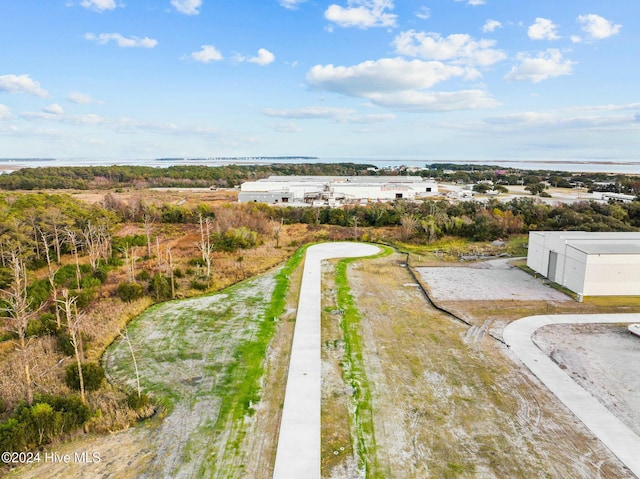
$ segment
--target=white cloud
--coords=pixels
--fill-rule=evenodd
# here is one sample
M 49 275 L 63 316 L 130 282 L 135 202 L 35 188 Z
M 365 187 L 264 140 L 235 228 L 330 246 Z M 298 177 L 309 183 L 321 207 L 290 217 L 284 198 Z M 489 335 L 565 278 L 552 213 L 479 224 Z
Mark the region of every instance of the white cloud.
M 248 62 L 257 64 L 263 66 L 267 65 L 273 62 L 275 58 L 274 54 L 263 48 L 259 48 L 257 56 L 247 59 Z
M 293 122 L 286 123 L 279 123 L 267 125 L 272 129 L 277 132 L 282 133 L 298 133 L 304 131 L 300 126 Z
M 384 122 L 394 119 L 396 115 L 390 114 L 371 114 L 361 115 L 352 109 L 318 106 L 295 109 L 267 109 L 263 110 L 264 114 L 271 117 L 294 119 L 330 119 L 335 121 L 344 123 L 365 124 Z
M 191 53 L 188 57 L 196 61 L 203 63 L 209 63 L 209 62 L 222 60 L 223 58 L 222 54 L 212 45 L 202 45 L 200 50 L 195 52 Z
M 96 35 L 92 33 L 85 33 L 85 40 L 94 41 L 102 45 L 108 44 L 110 41 L 114 41 L 119 47 L 128 48 L 153 48 L 158 44 L 157 40 L 146 37 L 142 38 L 136 37 L 125 37 L 118 33 L 112 33 Z
M 538 17 L 535 21 L 528 29 L 528 35 L 530 39 L 537 40 L 555 40 L 560 38 L 557 33 L 557 27 L 551 20 L 543 18 Z
M 11 113 L 9 107 L 3 104 L 0 104 L 0 120 L 7 119 L 11 117 Z
M 467 0 L 467 4 L 471 6 L 477 6 L 486 4 L 486 0 Z M 457 2 L 461 2 L 466 0 L 454 0 Z
M 464 68 L 449 65 L 439 62 L 428 62 L 417 60 L 408 61 L 401 58 L 385 58 L 375 61 L 367 61 L 350 67 L 327 65 L 316 65 L 307 73 L 307 81 L 314 88 L 336 92 L 352 96 L 364 96 L 370 93 L 382 91 L 397 91 L 429 88 L 440 82 L 456 77 L 463 76 L 466 72 Z
M 601 39 L 605 39 L 614 35 L 618 34 L 622 27 L 620 24 L 614 24 L 610 21 L 596 14 L 578 15 L 577 21 L 583 25 L 582 30 L 587 33 L 590 39 L 600 40 Z
M 328 119 L 341 120 L 355 113 L 355 110 L 342 108 L 318 106 L 311 107 L 308 107 L 296 109 L 267 109 L 263 110 L 264 114 L 271 117 L 298 119 Z
M 325 18 L 341 27 L 355 27 L 364 29 L 372 27 L 392 27 L 396 25 L 396 21 L 397 15 L 385 12 L 388 10 L 392 10 L 394 6 L 393 0 L 348 0 L 348 5 L 346 8 L 335 4 L 330 5 L 325 12 Z
M 96 11 L 101 12 L 114 9 L 117 7 L 115 0 L 83 0 L 79 3 L 82 7 Z
M 574 72 L 572 68 L 575 62 L 563 59 L 562 53 L 556 49 L 548 49 L 543 52 L 539 52 L 537 56 L 533 57 L 527 54 L 522 53 L 518 55 L 519 65 L 514 66 L 508 74 L 504 78 L 507 80 L 525 80 L 537 83 L 547 79 L 560 76 L 570 75 Z
M 95 100 L 89 95 L 84 93 L 78 92 L 70 92 L 67 96 L 67 100 L 72 103 L 77 104 L 96 104 L 102 102 Z
M 62 115 L 64 114 L 64 110 L 59 104 L 55 103 L 43 108 L 43 112 L 48 114 L 57 115 Z
M 27 74 L 19 75 L 8 74 L 6 75 L 0 75 L 0 92 L 4 91 L 10 93 L 25 93 L 34 95 L 40 97 L 45 97 L 49 94 L 40 86 L 39 82 L 32 79 Z
M 476 40 L 467 34 L 453 34 L 443 38 L 438 33 L 427 33 L 410 30 L 399 34 L 392 43 L 398 54 L 431 60 L 450 61 L 460 64 L 487 66 L 505 59 L 506 55 L 502 51 L 491 48 L 497 43 L 493 40 Z
M 279 2 L 281 6 L 287 9 L 293 10 L 297 9 L 298 5 L 305 2 L 307 0 L 280 0 L 280 2 Z
M 445 92 L 423 91 L 407 91 L 388 93 L 378 93 L 369 95 L 369 99 L 374 103 L 380 106 L 387 107 L 400 110 L 422 112 L 437 112 L 463 110 L 473 109 L 492 108 L 498 106 L 498 102 L 484 91 L 480 90 L 460 90 L 462 91 Z
M 171 3 L 178 12 L 187 15 L 197 15 L 200 13 L 200 9 L 202 5 L 202 0 L 171 0 Z
M 423 6 L 417 11 L 415 15 L 419 18 L 424 20 L 429 19 L 431 15 L 431 10 L 427 7 Z
M 258 51 L 257 56 L 251 57 L 247 57 L 237 52 L 233 57 L 233 61 L 237 63 L 248 62 L 257 64 L 263 66 L 267 65 L 271 63 L 275 60 L 275 56 L 269 51 L 261 47 Z
M 497 28 L 502 28 L 502 23 L 496 20 L 490 19 L 488 19 L 485 23 L 482 29 L 482 31 L 486 33 L 490 32 L 494 32 Z
M 468 70 L 459 66 L 449 65 L 436 61 L 407 60 L 400 58 L 385 58 L 375 61 L 369 61 L 350 67 L 327 65 L 316 65 L 307 73 L 307 81 L 311 87 L 354 97 L 367 99 L 377 105 L 389 108 L 418 111 L 444 111 L 495 106 L 496 102 L 484 92 L 477 90 L 454 92 L 434 92 L 425 90 L 439 83 L 455 77 L 466 77 Z

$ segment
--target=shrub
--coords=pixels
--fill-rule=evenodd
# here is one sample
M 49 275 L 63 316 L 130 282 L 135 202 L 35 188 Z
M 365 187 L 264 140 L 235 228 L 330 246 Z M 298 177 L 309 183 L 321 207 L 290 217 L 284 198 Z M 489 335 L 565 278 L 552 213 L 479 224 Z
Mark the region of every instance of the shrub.
M 173 272 L 175 278 L 183 278 L 184 276 L 184 274 L 180 268 L 175 268 Z
M 60 331 L 56 338 L 56 346 L 59 351 L 68 356 L 71 356 L 75 354 L 75 351 L 73 346 L 69 335 L 61 331 Z
M 82 279 L 82 289 L 87 289 L 99 287 L 102 283 L 102 282 L 99 278 L 95 277 L 86 277 Z M 99 271 L 101 270 L 95 270 L 97 271 L 95 272 Z
M 156 300 L 167 299 L 171 297 L 171 288 L 170 279 L 160 273 L 156 273 L 152 278 L 149 283 L 149 291 L 154 293 Z
M 94 278 L 99 280 L 102 285 L 106 282 L 108 276 L 108 272 L 105 268 L 101 267 L 99 268 L 98 268 L 93 272 L 93 276 Z
M 132 282 L 124 282 L 119 285 L 117 292 L 119 298 L 123 301 L 130 302 L 141 297 L 144 292 L 143 288 L 140 284 Z
M 127 395 L 127 403 L 130 408 L 135 410 L 140 409 L 149 405 L 150 403 L 150 399 L 147 395 L 142 393 L 139 397 L 137 391 L 133 391 Z
M 33 406 L 29 407 L 25 402 L 20 403 L 16 408 L 11 418 L 4 422 L 0 423 L 0 450 L 7 451 L 24 451 L 49 442 L 57 435 L 71 432 L 82 426 L 90 418 L 90 409 L 76 397 L 65 397 L 46 395 L 35 395 Z
M 99 364 L 93 363 L 83 363 L 82 368 L 84 387 L 86 391 L 94 391 L 99 389 L 105 377 L 105 371 Z M 80 389 L 80 381 L 78 371 L 78 366 L 75 362 L 66 368 L 66 373 L 65 382 L 71 389 L 78 390 Z
M 206 291 L 208 288 L 208 284 L 204 282 L 196 281 L 198 280 L 195 280 L 191 281 L 190 286 L 191 288 L 200 291 Z
M 141 272 L 136 275 L 136 279 L 140 281 L 148 281 L 151 277 L 150 273 L 146 270 L 142 270 Z

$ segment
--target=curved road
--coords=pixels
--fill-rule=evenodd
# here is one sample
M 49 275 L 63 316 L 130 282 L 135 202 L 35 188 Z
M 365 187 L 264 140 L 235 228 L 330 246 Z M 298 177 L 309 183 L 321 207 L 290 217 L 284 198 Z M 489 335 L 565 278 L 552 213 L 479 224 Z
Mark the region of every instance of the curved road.
M 636 475 L 640 479 L 640 438 L 590 394 L 574 381 L 534 344 L 531 336 L 540 327 L 553 324 L 600 323 L 617 323 L 640 322 L 640 314 L 615 314 L 607 315 L 550 315 L 526 317 L 511 323 L 504 329 L 503 336 L 505 342 L 511 349 L 538 378 Z
M 368 256 L 377 254 L 380 250 L 377 246 L 361 243 L 348 243 L 328 243 L 311 246 L 307 249 L 292 348 L 274 470 L 273 479 L 319 479 L 321 466 L 321 287 L 321 264 L 324 259 L 335 258 Z

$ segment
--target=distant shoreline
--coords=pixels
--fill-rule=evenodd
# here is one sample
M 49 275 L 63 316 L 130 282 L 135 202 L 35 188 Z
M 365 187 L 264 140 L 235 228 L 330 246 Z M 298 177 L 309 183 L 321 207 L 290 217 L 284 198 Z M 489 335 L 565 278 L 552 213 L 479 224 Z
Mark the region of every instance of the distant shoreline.
M 618 161 L 601 159 L 564 161 L 560 160 L 484 160 L 476 159 L 460 160 L 389 158 L 290 156 L 239 156 L 237 157 L 209 157 L 205 158 L 173 157 L 146 159 L 93 159 L 79 158 L 75 159 L 33 158 L 0 158 L 0 173 L 9 173 L 23 168 L 50 167 L 75 167 L 144 166 L 162 168 L 173 166 L 226 166 L 234 164 L 241 165 L 292 164 L 312 163 L 327 164 L 345 163 L 368 164 L 381 168 L 387 167 L 394 168 L 400 166 L 415 167 L 430 164 L 478 165 L 526 170 L 559 171 L 570 173 L 601 173 L 635 175 L 640 175 L 640 161 Z

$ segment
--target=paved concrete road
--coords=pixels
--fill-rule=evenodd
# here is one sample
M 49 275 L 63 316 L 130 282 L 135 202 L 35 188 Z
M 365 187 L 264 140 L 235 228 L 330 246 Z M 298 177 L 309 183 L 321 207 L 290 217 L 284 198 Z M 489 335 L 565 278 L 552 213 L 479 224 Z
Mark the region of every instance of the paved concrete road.
M 599 323 L 617 323 L 640 322 L 640 314 L 614 314 L 610 315 L 550 315 L 526 317 L 510 324 L 504 329 L 503 336 L 505 341 L 510 348 L 541 381 L 637 476 L 640 478 L 640 438 L 590 394 L 575 382 L 532 342 L 532 334 L 540 327 L 552 324 Z
M 321 466 L 321 287 L 321 264 L 323 260 L 331 258 L 356 257 L 373 255 L 381 251 L 376 246 L 360 243 L 348 243 L 328 243 L 311 246 L 307 249 L 292 348 L 273 478 L 278 479 L 319 479 Z

